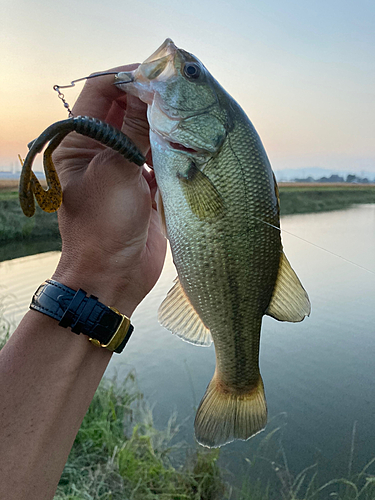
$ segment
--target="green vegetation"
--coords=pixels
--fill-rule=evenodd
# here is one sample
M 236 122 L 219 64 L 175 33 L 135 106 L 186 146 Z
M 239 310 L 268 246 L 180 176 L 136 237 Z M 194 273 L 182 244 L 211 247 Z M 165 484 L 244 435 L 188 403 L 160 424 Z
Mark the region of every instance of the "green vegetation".
M 151 411 L 147 410 L 140 394 L 135 389 L 134 377 L 131 373 L 121 385 L 104 380 L 97 391 L 77 436 L 59 484 L 55 500 L 122 500 L 126 499 L 141 500 L 155 499 L 172 500 L 211 500 L 227 498 L 225 486 L 217 463 L 218 451 L 198 450 L 190 455 L 183 466 L 172 465 L 172 453 L 180 448 L 176 445 L 171 447 L 171 440 L 177 435 L 178 427 L 173 416 L 167 427 L 162 431 L 156 429 L 153 424 Z
M 332 185 L 318 186 L 313 184 L 306 186 L 295 185 L 279 186 L 280 198 L 281 215 L 286 215 L 300 213 L 321 212 L 348 208 L 354 204 L 375 203 L 375 185 L 366 187 L 348 184 L 347 186 L 338 186 Z
M 375 457 L 358 473 L 353 473 L 353 460 L 355 448 L 355 432 L 356 424 L 353 425 L 352 445 L 348 461 L 348 467 L 347 476 L 322 482 L 318 479 L 321 472 L 318 463 L 308 466 L 296 475 L 290 471 L 285 451 L 283 447 L 283 427 L 278 427 L 270 430 L 259 444 L 251 460 L 247 459 L 249 466 L 241 491 L 235 496 L 236 500 L 327 500 L 333 498 L 339 500 L 375 500 Z M 268 428 L 273 426 L 270 421 Z
M 17 192 L 10 191 L 0 191 L 0 244 L 6 243 L 11 241 L 18 240 L 52 239 L 56 239 L 60 238 L 57 223 L 57 213 L 51 214 L 43 212 L 37 205 L 35 216 L 31 218 L 27 218 L 23 213 L 19 204 Z

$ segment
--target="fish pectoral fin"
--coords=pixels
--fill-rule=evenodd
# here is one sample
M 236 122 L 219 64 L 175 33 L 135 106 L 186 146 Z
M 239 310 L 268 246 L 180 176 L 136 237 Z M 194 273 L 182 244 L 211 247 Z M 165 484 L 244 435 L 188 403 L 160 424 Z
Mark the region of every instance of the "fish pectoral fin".
M 176 277 L 174 285 L 168 293 L 161 305 L 158 312 L 158 319 L 160 324 L 185 341 L 196 345 L 205 346 L 210 346 L 212 343 L 212 337 L 209 329 L 204 324 L 185 293 L 182 287 L 178 277 Z
M 310 315 L 311 310 L 311 306 L 308 295 L 286 257 L 282 251 L 277 279 L 270 303 L 265 313 L 280 321 L 297 322 L 302 321 L 305 317 Z
M 231 442 L 236 439 L 246 440 L 263 430 L 267 422 L 267 408 L 262 379 L 260 375 L 258 382 L 250 391 L 237 393 L 234 391 L 223 390 L 216 371 L 214 376 L 207 388 L 206 392 L 198 408 L 195 420 L 195 436 L 197 441 L 202 445 L 208 447 L 218 447 Z
M 221 196 L 209 178 L 192 162 L 190 167 L 185 174 L 178 174 L 185 198 L 193 213 L 200 219 L 207 219 L 217 217 L 223 214 L 224 210 L 224 204 Z

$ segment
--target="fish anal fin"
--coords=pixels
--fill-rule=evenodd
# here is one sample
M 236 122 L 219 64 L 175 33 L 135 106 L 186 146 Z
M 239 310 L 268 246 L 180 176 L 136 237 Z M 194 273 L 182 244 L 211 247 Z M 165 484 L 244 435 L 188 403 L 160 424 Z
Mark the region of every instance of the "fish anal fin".
M 212 337 L 209 329 L 204 324 L 185 293 L 182 287 L 178 277 L 176 277 L 174 285 L 168 293 L 161 305 L 158 312 L 158 319 L 161 325 L 175 334 L 185 341 L 196 345 L 205 346 L 210 346 L 212 343 Z
M 286 257 L 283 251 L 280 259 L 279 272 L 270 303 L 265 313 L 280 321 L 297 322 L 302 321 L 305 317 L 310 315 L 311 310 L 311 306 L 308 295 Z
M 234 391 L 223 390 L 216 372 L 214 376 L 207 388 L 206 392 L 198 408 L 195 420 L 195 436 L 197 441 L 202 445 L 208 447 L 218 447 L 231 442 L 236 439 L 246 440 L 263 430 L 267 422 L 267 409 L 262 378 L 260 376 L 257 384 L 247 392 L 238 393 Z
M 192 162 L 190 167 L 185 174 L 178 174 L 178 178 L 182 187 L 185 198 L 192 212 L 200 219 L 206 219 L 215 218 L 223 214 L 224 208 L 224 204 L 221 196 L 209 178 Z

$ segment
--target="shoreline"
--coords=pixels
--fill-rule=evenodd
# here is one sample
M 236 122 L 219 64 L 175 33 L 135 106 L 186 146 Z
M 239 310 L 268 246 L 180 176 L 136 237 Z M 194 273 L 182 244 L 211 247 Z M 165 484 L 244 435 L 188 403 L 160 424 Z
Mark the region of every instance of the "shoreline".
M 7 260 L 35 253 L 61 248 L 61 241 L 57 221 L 57 213 L 45 213 L 37 205 L 35 215 L 31 218 L 25 217 L 19 204 L 18 193 L 14 186 L 18 184 L 18 180 L 8 181 L 2 180 L 0 184 L 0 261 Z M 321 183 L 279 183 L 280 203 L 280 216 L 296 214 L 313 213 L 345 209 L 356 204 L 375 203 L 375 184 Z

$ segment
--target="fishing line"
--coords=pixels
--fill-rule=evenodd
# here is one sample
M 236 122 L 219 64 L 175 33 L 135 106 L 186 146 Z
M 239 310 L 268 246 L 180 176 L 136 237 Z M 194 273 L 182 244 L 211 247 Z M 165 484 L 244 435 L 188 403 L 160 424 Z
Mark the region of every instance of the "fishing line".
M 348 259 L 314 243 L 301 237 L 286 230 L 278 227 L 262 220 L 254 216 L 251 216 L 255 219 L 273 228 L 278 230 L 280 233 L 284 232 L 319 249 L 340 259 L 363 270 L 375 275 L 375 272 Z M 73 115 L 69 105 L 66 101 L 64 94 L 59 90 L 62 89 L 74 87 L 76 83 L 93 78 L 107 75 L 118 74 L 118 71 L 111 71 L 109 72 L 105 72 L 93 74 L 91 75 L 74 80 L 68 85 L 60 86 L 62 85 L 54 85 L 53 88 L 57 93 L 69 115 L 69 117 L 73 117 Z M 123 82 L 117 82 L 120 83 L 130 83 L 131 80 Z
M 348 259 L 327 249 L 316 244 L 299 236 L 288 231 L 280 228 L 267 222 L 260 219 L 254 216 L 251 216 L 255 219 L 271 227 L 276 229 L 280 232 L 284 232 L 313 246 L 343 260 L 344 261 L 357 267 L 363 270 L 375 275 L 375 272 Z

